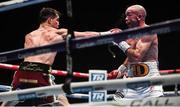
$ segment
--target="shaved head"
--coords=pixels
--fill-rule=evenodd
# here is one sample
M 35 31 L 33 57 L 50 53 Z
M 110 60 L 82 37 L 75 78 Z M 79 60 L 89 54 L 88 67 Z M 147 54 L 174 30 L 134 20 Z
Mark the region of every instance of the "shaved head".
M 140 5 L 133 5 L 129 7 L 128 7 L 126 11 L 126 12 L 131 11 L 135 12 L 138 16 L 139 15 L 145 20 L 147 13 L 146 15 L 146 11 L 144 7 Z

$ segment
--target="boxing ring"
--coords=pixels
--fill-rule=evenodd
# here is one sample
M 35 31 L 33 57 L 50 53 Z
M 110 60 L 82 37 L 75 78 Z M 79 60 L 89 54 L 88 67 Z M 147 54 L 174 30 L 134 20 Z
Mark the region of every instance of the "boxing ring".
M 80 98 L 88 98 L 88 95 L 80 94 L 82 93 L 97 90 L 108 90 L 106 91 L 115 90 L 123 87 L 127 87 L 130 84 L 139 84 L 158 85 L 162 84 L 163 86 L 175 84 L 179 84 L 180 82 L 180 69 L 174 70 L 159 70 L 163 75 L 156 77 L 140 77 L 123 80 L 118 80 L 120 79 L 113 80 L 85 82 L 75 82 L 77 83 L 71 82 L 70 87 L 73 94 L 69 95 L 69 97 Z M 78 39 L 72 39 L 72 48 L 75 49 L 85 48 L 95 46 L 112 43 L 112 42 L 117 42 L 133 37 L 141 36 L 145 34 L 151 34 L 155 33 L 160 34 L 176 31 L 180 29 L 180 19 L 174 19 L 176 20 L 171 20 L 151 25 L 149 27 L 141 28 L 137 28 L 129 29 L 117 34 L 109 34 L 97 37 L 93 37 Z M 65 42 L 59 42 L 59 43 L 43 46 L 35 48 L 23 49 L 14 50 L 0 53 L 0 68 L 2 69 L 17 70 L 19 67 L 19 65 L 5 64 L 6 61 L 16 60 L 25 58 L 25 57 L 39 54 L 43 53 L 54 52 L 54 51 L 63 52 L 65 51 Z M 30 89 L 19 90 L 4 92 L 0 93 L 0 101 L 25 100 L 28 99 L 54 95 L 59 94 L 66 94 L 66 90 L 63 89 L 64 84 L 59 85 L 41 87 Z M 106 102 L 91 103 L 73 104 L 71 105 L 77 106 L 81 105 L 92 106 L 120 106 L 118 105 L 127 106 L 148 105 L 150 102 L 152 105 L 175 106 L 180 105 L 179 100 L 180 100 L 180 96 L 176 95 L 175 93 L 171 93 L 171 96 L 159 97 L 161 98 L 146 99 L 134 100 L 122 101 L 122 103 L 118 103 L 111 100 Z M 51 74 L 59 76 L 66 76 L 68 72 L 60 70 L 52 70 Z M 73 72 L 73 76 L 81 78 L 87 78 L 90 76 L 87 73 Z M 112 95 L 108 95 L 108 99 L 112 97 Z M 169 74 L 175 72 L 177 74 Z
M 18 90 L 12 91 L 10 86 L 0 86 L 1 91 L 0 96 L 0 102 L 6 101 L 21 100 L 36 98 L 61 94 L 65 94 L 68 97 L 80 99 L 88 99 L 89 95 L 83 93 L 94 91 L 104 90 L 111 91 L 124 87 L 125 89 L 128 85 L 132 84 L 161 85 L 165 86 L 172 85 L 176 85 L 180 84 L 180 73 L 179 75 L 180 69 L 176 69 L 172 70 L 170 69 L 168 70 L 160 70 L 161 76 L 153 77 L 140 77 L 128 79 L 123 80 L 119 79 L 100 81 L 95 81 L 89 82 L 85 81 L 81 82 L 72 82 L 68 84 L 71 87 L 65 88 L 67 85 L 63 84 L 51 86 L 40 87 L 29 89 Z M 106 44 L 110 44 L 113 42 L 117 43 L 128 38 L 132 38 L 156 33 L 157 34 L 163 34 L 172 32 L 180 30 L 180 19 L 175 19 L 153 24 L 144 28 L 134 28 L 128 29 L 116 34 L 107 34 L 96 37 L 92 37 L 77 39 L 72 39 L 71 42 L 72 49 L 80 49 L 84 48 L 93 47 Z M 146 99 L 128 100 L 117 103 L 117 102 L 110 100 L 105 102 L 85 103 L 72 104 L 71 107 L 78 106 L 95 106 L 99 107 L 104 106 L 102 107 L 131 106 L 180 106 L 180 98 L 178 89 L 176 89 L 175 92 L 165 92 L 165 96 L 157 98 L 150 99 Z M 6 69 L 14 71 L 18 69 L 19 65 L 6 64 L 7 61 L 10 61 L 22 59 L 26 57 L 50 52 L 66 52 L 66 42 L 61 42 L 49 45 L 42 46 L 33 48 L 24 49 L 20 49 L 3 52 L 0 53 L 0 69 Z M 52 70 L 51 74 L 58 76 L 68 76 L 68 72 L 61 70 Z M 73 72 L 72 73 L 74 77 L 83 78 L 89 78 L 89 73 Z M 32 5 L 29 3 L 36 3 L 45 2 L 51 0 L 31 0 L 31 2 L 26 2 L 28 3 L 20 6 Z M 0 12 L 8 9 L 19 8 L 11 6 L 11 7 L 0 8 Z M 106 96 L 108 99 L 112 99 L 113 95 L 110 94 Z M 70 89 L 72 93 L 68 94 L 66 89 Z M 7 2 L 3 5 L 9 5 Z M 107 78 L 110 78 L 110 75 L 107 75 Z M 25 2 L 25 0 L 21 0 L 23 1 L 18 2 Z

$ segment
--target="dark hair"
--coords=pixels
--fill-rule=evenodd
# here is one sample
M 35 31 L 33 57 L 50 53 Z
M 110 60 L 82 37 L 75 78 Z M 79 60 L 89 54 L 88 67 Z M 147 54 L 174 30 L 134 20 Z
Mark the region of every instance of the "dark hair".
M 39 22 L 42 23 L 46 21 L 49 17 L 53 18 L 57 17 L 58 14 L 60 18 L 61 14 L 59 11 L 58 11 L 52 8 L 46 7 L 45 7 L 41 9 L 39 16 Z

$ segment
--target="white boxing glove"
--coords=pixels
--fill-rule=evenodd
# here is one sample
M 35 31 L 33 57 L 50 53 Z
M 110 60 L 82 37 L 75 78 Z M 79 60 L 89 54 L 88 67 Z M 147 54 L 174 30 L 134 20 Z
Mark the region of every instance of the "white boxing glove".
M 119 66 L 119 68 L 114 70 L 109 73 L 108 74 L 108 79 L 122 78 L 124 74 L 125 71 L 126 73 L 127 67 L 126 66 L 122 64 L 122 65 Z
M 125 41 L 121 41 L 119 44 L 119 48 L 125 53 L 127 49 L 129 49 L 131 46 Z
M 127 67 L 123 64 L 121 64 L 118 69 L 119 72 L 124 73 L 127 69 Z
M 122 77 L 125 73 L 127 71 L 127 67 L 123 64 L 119 66 L 118 70 L 120 73 L 119 72 L 116 78 L 122 78 Z
M 110 31 L 106 31 L 104 32 L 99 32 L 99 35 L 101 36 L 105 35 L 109 35 L 113 33 Z

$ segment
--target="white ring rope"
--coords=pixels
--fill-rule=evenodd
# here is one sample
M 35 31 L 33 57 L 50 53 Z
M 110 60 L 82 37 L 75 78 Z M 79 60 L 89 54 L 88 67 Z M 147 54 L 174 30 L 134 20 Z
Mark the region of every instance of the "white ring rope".
M 83 92 L 87 92 L 97 90 L 116 90 L 120 88 L 125 88 L 130 85 L 144 84 L 145 85 L 161 85 L 159 84 L 165 85 L 169 85 L 176 84 L 180 83 L 180 74 L 171 74 L 169 75 L 165 75 L 154 77 L 146 77 L 128 78 L 123 80 L 119 79 L 115 80 L 97 81 L 91 82 L 81 82 L 71 83 L 71 88 L 72 92 L 76 93 Z M 64 94 L 64 92 L 62 89 L 62 85 L 53 85 L 55 86 L 50 86 L 40 87 L 36 88 L 19 90 L 8 92 L 4 92 L 0 93 L 0 101 L 4 101 L 19 100 L 23 100 L 28 99 L 41 97 L 54 95 L 55 94 Z
M 89 99 L 89 95 L 87 94 L 77 93 L 73 93 L 75 94 L 66 94 L 66 96 L 70 98 L 81 99 Z M 0 91 L 3 92 L 11 91 L 12 88 L 10 87 L 12 86 L 0 85 Z M 176 96 L 177 94 L 176 95 L 175 91 L 166 91 L 165 93 L 164 91 L 164 96 Z M 107 99 L 113 99 L 114 94 L 108 94 L 107 97 Z M 178 95 L 180 93 L 180 91 L 178 91 Z
M 8 6 L 14 4 L 21 3 L 26 1 L 28 0 L 8 0 L 10 1 L 0 2 L 0 7 L 3 6 Z
M 9 0 L 11 1 L 0 2 L 0 12 L 4 12 L 10 10 L 18 8 L 20 8 L 31 5 L 42 3 L 50 1 L 53 1 L 51 0 Z
M 0 92 L 10 91 L 12 89 L 11 86 L 4 85 L 0 85 Z
M 89 95 L 87 94 L 74 93 L 74 94 L 67 95 L 69 94 L 66 95 L 66 96 L 71 98 L 82 99 L 89 99 Z M 114 94 L 108 94 L 107 97 L 107 99 L 112 99 Z

